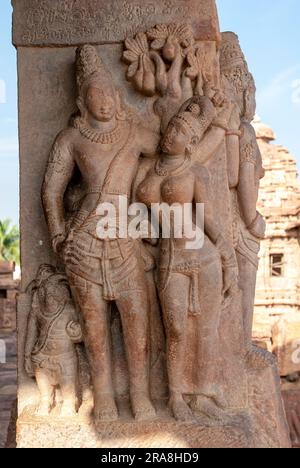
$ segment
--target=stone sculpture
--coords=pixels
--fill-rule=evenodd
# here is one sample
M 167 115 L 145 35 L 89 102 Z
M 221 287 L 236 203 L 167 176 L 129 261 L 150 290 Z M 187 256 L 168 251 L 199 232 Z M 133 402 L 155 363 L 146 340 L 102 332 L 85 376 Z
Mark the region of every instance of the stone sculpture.
M 60 412 L 60 417 L 72 416 L 76 415 L 76 409 L 78 393 L 78 361 L 75 344 L 82 342 L 82 334 L 77 314 L 74 307 L 66 277 L 56 272 L 55 268 L 49 265 L 42 265 L 39 270 L 36 279 L 29 287 L 32 294 L 32 303 L 27 332 L 25 351 L 25 365 L 26 371 L 30 377 L 35 377 L 40 393 L 40 401 L 36 412 L 37 416 L 48 416 L 58 402 L 57 387 L 61 391 L 62 401 Z
M 134 415 L 138 419 L 154 417 L 155 411 L 150 401 L 148 367 L 148 327 L 149 313 L 145 266 L 138 255 L 133 240 L 118 238 L 111 241 L 98 239 L 96 233 L 98 220 L 97 209 L 99 204 L 112 203 L 118 208 L 120 197 L 129 198 L 140 155 L 156 152 L 157 136 L 136 123 L 131 117 L 129 111 L 121 108 L 121 97 L 115 89 L 110 75 L 93 46 L 83 46 L 77 50 L 76 68 L 78 91 L 77 103 L 80 113 L 74 120 L 72 126 L 58 136 L 51 153 L 43 187 L 43 202 L 54 251 L 62 256 L 69 282 L 83 318 L 83 333 L 92 373 L 95 403 L 94 410 L 96 420 L 113 420 L 119 417 L 113 395 L 107 318 L 109 302 L 115 301 L 121 314 L 129 369 L 131 402 Z M 63 200 L 66 188 L 72 177 L 75 166 L 79 168 L 84 183 L 85 191 L 78 211 L 67 229 L 63 213 Z
M 161 145 L 162 154 L 137 191 L 139 199 L 149 207 L 155 203 L 165 203 L 172 206 L 177 205 L 204 203 L 205 207 L 205 238 L 203 246 L 193 249 L 187 246 L 189 240 L 183 236 L 179 239 L 175 237 L 176 225 L 171 226 L 171 238 L 160 240 L 159 288 L 167 339 L 167 364 L 170 395 L 169 404 L 176 419 L 185 421 L 193 418 L 191 410 L 183 399 L 182 382 L 185 350 L 187 345 L 187 314 L 201 315 L 201 329 L 198 334 L 206 364 L 198 371 L 202 373 L 202 384 L 197 401 L 197 409 L 209 415 L 219 413 L 213 406 L 226 408 L 225 397 L 222 391 L 222 385 L 213 378 L 216 358 L 220 352 L 218 345 L 218 328 L 223 299 L 227 294 L 232 295 L 237 281 L 237 264 L 233 248 L 223 237 L 221 228 L 215 220 L 211 194 L 210 174 L 206 168 L 199 163 L 192 161 L 192 153 L 199 143 L 210 122 L 202 111 L 206 108 L 203 104 L 204 99 L 198 96 L 188 101 L 179 114 L 172 118 L 163 137 Z M 210 112 L 213 118 L 215 112 Z
M 22 295 L 19 305 L 21 321 L 28 321 L 28 335 L 25 346 L 25 367 L 20 362 L 20 405 L 19 446 L 31 445 L 32 434 L 42 425 L 50 428 L 46 445 L 56 444 L 54 435 L 58 428 L 49 398 L 43 393 L 38 413 L 46 415 L 37 424 L 22 410 L 32 402 L 35 386 L 23 374 L 24 368 L 40 382 L 33 359 L 37 318 L 47 309 L 47 303 L 37 311 L 36 305 L 45 290 L 59 280 L 57 269 L 64 272 L 63 285 L 68 284 L 81 328 L 91 379 L 86 385 L 92 394 L 90 400 L 81 397 L 75 409 L 75 379 L 70 413 L 75 414 L 69 438 L 61 431 L 60 446 L 72 445 L 103 447 L 135 446 L 234 447 L 268 447 L 289 446 L 288 432 L 279 390 L 276 366 L 271 356 L 252 347 L 250 336 L 259 243 L 264 234 L 264 221 L 256 211 L 257 193 L 263 170 L 251 123 L 255 106 L 255 87 L 236 36 L 231 33 L 220 35 L 214 0 L 192 0 L 148 3 L 128 0 L 114 11 L 117 1 L 90 0 L 88 9 L 77 2 L 70 15 L 66 15 L 68 0 L 52 2 L 33 34 L 30 26 L 36 0 L 29 0 L 29 17 L 21 35 L 16 21 L 15 41 L 17 45 L 42 46 L 22 62 L 22 73 L 35 59 L 41 72 L 41 88 L 36 91 L 36 108 L 44 102 L 45 86 L 53 93 L 53 74 L 62 103 L 53 108 L 51 128 L 40 132 L 45 140 L 36 154 L 37 174 L 45 174 L 42 189 L 42 208 L 36 198 L 36 182 L 31 208 L 44 213 L 47 226 L 35 236 L 34 253 L 39 247 L 53 267 L 41 267 L 33 291 L 33 301 L 29 293 Z M 164 209 L 184 208 L 190 206 L 187 224 L 196 237 L 187 236 L 184 226 L 170 216 L 170 235 L 164 236 Z M 69 45 L 53 51 L 53 61 L 46 66 L 42 54 L 44 45 Z M 198 204 L 204 204 L 204 227 L 198 224 Z M 87 371 L 74 359 L 73 376 Z M 15 14 L 19 19 L 25 11 L 18 1 L 15 5 Z M 30 284 L 33 274 L 25 268 L 24 285 Z M 67 328 L 64 346 L 73 347 Z M 153 205 L 161 208 L 153 224 Z M 134 220 L 133 207 L 140 209 L 140 215 Z M 62 22 L 67 31 L 61 40 Z M 28 48 L 22 47 L 22 59 Z M 49 239 L 51 249 L 44 248 Z M 74 70 L 77 86 L 74 90 Z
M 249 70 L 239 43 L 238 37 L 232 33 L 223 33 L 220 57 L 222 83 L 227 99 L 233 103 L 233 110 L 226 135 L 229 185 L 232 198 L 233 230 L 234 242 L 239 268 L 239 285 L 243 295 L 243 306 L 245 335 L 249 351 L 255 352 L 251 345 L 252 341 L 252 329 L 256 280 L 260 242 L 265 233 L 265 221 L 256 208 L 258 198 L 259 182 L 264 176 L 261 154 L 256 139 L 256 135 L 251 123 L 256 112 L 255 87 L 254 80 Z

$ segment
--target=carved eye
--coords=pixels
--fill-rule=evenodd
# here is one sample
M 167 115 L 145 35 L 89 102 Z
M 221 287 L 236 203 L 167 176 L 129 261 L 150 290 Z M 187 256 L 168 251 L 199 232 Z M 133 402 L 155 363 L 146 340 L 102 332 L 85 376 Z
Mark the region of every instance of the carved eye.
M 193 115 L 197 117 L 200 116 L 201 110 L 200 106 L 199 105 L 194 103 L 195 104 L 191 104 L 188 108 L 188 111 L 192 113 Z

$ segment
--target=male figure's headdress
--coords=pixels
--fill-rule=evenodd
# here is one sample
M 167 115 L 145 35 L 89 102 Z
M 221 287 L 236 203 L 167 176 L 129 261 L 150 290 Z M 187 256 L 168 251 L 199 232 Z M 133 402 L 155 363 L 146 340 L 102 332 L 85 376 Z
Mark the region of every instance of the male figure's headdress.
M 246 60 L 241 48 L 238 36 L 232 32 L 223 32 L 222 35 L 222 41 L 221 46 L 220 57 L 221 71 L 225 71 L 237 67 L 247 67 Z
M 80 95 L 87 84 L 93 81 L 97 81 L 102 83 L 103 87 L 108 86 L 112 86 L 112 77 L 110 73 L 105 66 L 102 60 L 98 54 L 96 48 L 91 45 L 86 45 L 79 47 L 76 51 L 76 74 L 78 90 Z

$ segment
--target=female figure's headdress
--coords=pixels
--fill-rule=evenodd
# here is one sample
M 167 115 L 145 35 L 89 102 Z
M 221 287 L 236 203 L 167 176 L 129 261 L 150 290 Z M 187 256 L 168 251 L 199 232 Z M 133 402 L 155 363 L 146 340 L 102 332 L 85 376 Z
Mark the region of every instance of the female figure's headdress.
M 210 99 L 205 96 L 195 96 L 184 103 L 180 110 L 178 114 L 173 117 L 170 122 L 171 123 L 179 122 L 184 125 L 191 135 L 192 138 L 196 137 L 200 140 L 210 125 L 216 113 L 215 109 Z

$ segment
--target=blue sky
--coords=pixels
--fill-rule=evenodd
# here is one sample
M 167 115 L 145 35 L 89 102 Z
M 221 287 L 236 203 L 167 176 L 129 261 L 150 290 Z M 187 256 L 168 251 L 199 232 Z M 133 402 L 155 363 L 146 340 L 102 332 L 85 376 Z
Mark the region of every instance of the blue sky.
M 221 30 L 232 30 L 238 33 L 250 67 L 256 80 L 258 93 L 258 113 L 264 122 L 270 124 L 277 134 L 279 143 L 289 148 L 297 157 L 300 165 L 300 30 L 299 26 L 300 14 L 300 0 L 217 0 L 221 26 Z M 18 163 L 16 54 L 11 42 L 11 9 L 10 0 L 0 0 L 0 218 L 9 217 L 18 223 Z M 3 82 L 7 88 L 3 90 Z

